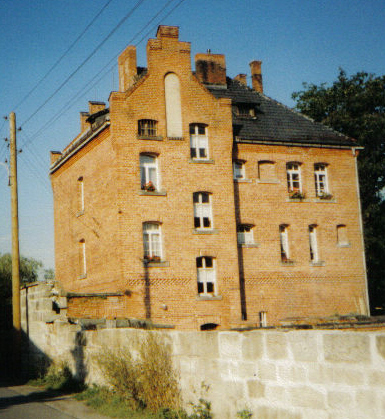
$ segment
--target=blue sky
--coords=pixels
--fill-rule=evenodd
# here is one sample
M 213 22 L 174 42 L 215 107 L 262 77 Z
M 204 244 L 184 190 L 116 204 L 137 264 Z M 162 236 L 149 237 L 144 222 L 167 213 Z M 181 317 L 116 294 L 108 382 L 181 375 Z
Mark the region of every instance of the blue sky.
M 233 77 L 240 73 L 249 74 L 249 61 L 261 59 L 265 94 L 291 107 L 295 104 L 291 99 L 291 93 L 302 89 L 302 82 L 317 83 L 335 81 L 340 66 L 349 74 L 365 71 L 379 75 L 385 74 L 385 0 L 238 0 L 149 0 L 34 0 L 4 0 L 0 2 L 1 45 L 0 72 L 0 117 L 7 116 L 12 111 L 16 111 L 17 123 L 22 129 L 18 134 L 18 146 L 23 149 L 18 161 L 19 187 L 20 248 L 23 255 L 41 260 L 48 267 L 54 267 L 53 205 L 48 173 L 50 150 L 62 150 L 79 132 L 79 112 L 88 110 L 88 100 L 108 101 L 109 92 L 118 88 L 116 57 L 129 44 L 137 44 L 139 66 L 146 66 L 145 47 L 147 38 L 155 36 L 157 24 L 176 25 L 180 27 L 180 40 L 191 42 L 192 57 L 198 52 L 222 53 L 226 55 L 227 75 Z M 6 167 L 0 164 L 0 252 L 11 251 L 10 195 Z M 0 119 L 0 163 L 9 157 L 4 138 L 9 136 L 8 121 Z M 30 92 L 64 54 L 105 5 L 105 9 L 69 52 L 34 91 Z M 104 41 L 134 6 L 138 6 L 127 19 Z M 94 55 L 89 55 L 100 45 Z

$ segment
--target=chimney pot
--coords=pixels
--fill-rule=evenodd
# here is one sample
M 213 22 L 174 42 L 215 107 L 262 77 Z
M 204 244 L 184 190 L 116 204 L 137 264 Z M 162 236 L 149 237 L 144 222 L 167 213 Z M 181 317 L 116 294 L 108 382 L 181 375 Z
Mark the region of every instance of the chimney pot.
M 254 90 L 263 93 L 262 73 L 261 70 L 262 61 L 259 61 L 255 60 L 250 63 L 252 82 L 252 86 Z
M 236 80 L 242 84 L 242 85 L 247 86 L 247 75 L 242 73 L 240 74 L 239 74 L 233 79 Z

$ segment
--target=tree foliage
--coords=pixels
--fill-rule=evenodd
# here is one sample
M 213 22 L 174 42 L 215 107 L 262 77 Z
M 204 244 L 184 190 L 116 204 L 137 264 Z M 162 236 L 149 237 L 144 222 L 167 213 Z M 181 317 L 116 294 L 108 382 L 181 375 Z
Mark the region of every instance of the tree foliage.
M 361 72 L 348 77 L 344 70 L 340 70 L 337 80 L 330 86 L 324 84 L 318 85 L 303 83 L 304 90 L 293 93 L 292 97 L 296 102 L 296 109 L 317 121 L 325 124 L 340 132 L 357 140 L 358 145 L 365 147 L 360 153 L 358 161 L 361 197 L 368 275 L 370 301 L 373 314 L 381 312 L 376 308 L 382 307 L 385 312 L 385 203 L 384 199 L 385 181 L 385 76 L 376 77 L 375 75 Z
M 12 259 L 11 254 L 7 253 L 5 254 L 0 254 L 0 301 L 9 300 L 12 295 Z M 21 285 L 28 283 L 35 282 L 38 278 L 38 273 L 39 269 L 43 266 L 42 262 L 36 260 L 32 258 L 28 258 L 21 256 L 20 259 L 20 279 Z

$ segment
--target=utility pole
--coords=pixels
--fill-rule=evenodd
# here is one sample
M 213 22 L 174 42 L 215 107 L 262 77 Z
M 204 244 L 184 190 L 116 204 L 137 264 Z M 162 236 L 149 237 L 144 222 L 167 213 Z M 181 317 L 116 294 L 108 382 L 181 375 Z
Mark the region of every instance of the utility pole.
M 17 179 L 17 158 L 16 135 L 16 116 L 14 112 L 11 112 L 9 116 L 10 124 L 10 176 L 11 198 L 12 237 L 12 298 L 13 316 L 14 344 L 13 349 L 14 353 L 15 367 L 19 367 L 21 358 L 21 325 L 20 302 L 20 267 L 19 244 L 18 202 Z

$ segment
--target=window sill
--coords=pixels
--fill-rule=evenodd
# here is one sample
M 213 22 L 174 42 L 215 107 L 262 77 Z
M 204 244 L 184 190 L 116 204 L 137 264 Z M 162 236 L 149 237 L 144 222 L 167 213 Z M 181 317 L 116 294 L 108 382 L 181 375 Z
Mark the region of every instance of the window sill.
M 143 259 L 142 261 L 144 266 L 151 267 L 169 267 L 170 265 L 168 261 L 163 261 L 155 262 L 157 261 L 148 262 L 147 260 Z
M 141 135 L 137 135 L 137 139 L 142 140 L 150 140 L 159 141 L 163 141 L 163 137 L 161 136 L 151 136 Z
M 79 280 L 87 278 L 87 274 L 83 274 L 81 275 L 80 275 L 76 278 Z
M 168 140 L 173 141 L 184 141 L 184 137 L 167 137 Z
M 195 159 L 191 159 L 190 158 L 189 163 L 208 164 L 213 164 L 216 162 L 212 159 L 197 159 L 193 158 Z
M 219 230 L 217 229 L 212 229 L 209 228 L 205 229 L 193 229 L 193 234 L 197 234 L 197 235 L 201 234 L 205 235 L 206 234 L 218 234 Z
M 292 260 L 289 260 L 285 261 L 281 261 L 281 265 L 284 266 L 294 266 L 295 264 L 296 263 Z
M 340 248 L 347 248 L 351 247 L 351 244 L 349 243 L 343 243 L 345 244 L 340 243 L 342 244 L 338 244 L 336 245 Z
M 76 214 L 76 217 L 79 217 L 83 215 L 84 214 L 84 210 L 80 211 L 79 210 Z
M 264 179 L 266 180 L 257 179 L 256 182 L 258 184 L 279 184 L 280 182 L 279 180 L 275 179 Z
M 196 297 L 196 300 L 201 301 L 218 301 L 222 300 L 222 296 L 220 295 L 199 295 L 199 293 Z
M 252 180 L 250 179 L 242 178 L 238 179 L 240 178 L 236 179 L 234 179 L 234 182 L 239 183 L 252 183 Z
M 159 196 L 167 196 L 167 192 L 165 191 L 150 191 L 140 190 L 139 193 L 139 195 Z
M 321 203 L 335 203 L 337 202 L 336 199 L 326 199 L 316 198 L 315 197 L 314 202 Z
M 315 262 L 310 262 L 310 265 L 314 267 L 320 267 L 325 266 L 325 262 L 323 261 L 319 261 Z
M 238 243 L 238 247 L 245 248 L 257 248 L 261 245 L 258 243 Z
M 288 198 L 287 197 L 286 202 L 297 203 L 306 202 L 306 203 L 310 202 L 314 202 L 310 199 L 306 198 L 302 199 L 298 198 Z

